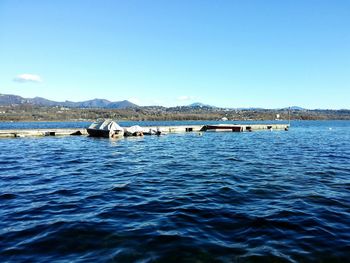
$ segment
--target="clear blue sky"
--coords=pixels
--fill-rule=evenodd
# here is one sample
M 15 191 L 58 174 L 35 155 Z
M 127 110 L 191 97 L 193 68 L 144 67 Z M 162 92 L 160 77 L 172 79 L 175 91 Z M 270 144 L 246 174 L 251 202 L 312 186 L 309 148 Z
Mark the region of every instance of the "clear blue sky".
M 0 93 L 20 95 L 26 97 L 39 96 L 54 100 L 68 100 L 79 101 L 96 98 L 103 98 L 115 101 L 129 99 L 141 105 L 157 104 L 166 106 L 187 104 L 198 101 L 222 107 L 262 107 L 273 108 L 296 105 L 308 108 L 350 108 L 350 0 L 295 0 L 240 0 L 210 0 L 137 0 L 120 1 L 36 0 L 30 1 L 0 0 Z

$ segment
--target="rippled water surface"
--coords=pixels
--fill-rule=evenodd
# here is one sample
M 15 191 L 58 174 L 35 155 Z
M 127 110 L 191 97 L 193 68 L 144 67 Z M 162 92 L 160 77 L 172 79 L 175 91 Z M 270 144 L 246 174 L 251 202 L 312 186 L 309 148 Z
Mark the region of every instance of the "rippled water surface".
M 307 261 L 344 262 L 350 258 L 350 122 L 295 122 L 289 132 L 282 131 L 241 133 L 188 133 L 115 140 L 80 137 L 56 137 L 0 139 L 0 258 L 1 262 L 221 262 L 250 262 L 254 261 L 293 262 Z

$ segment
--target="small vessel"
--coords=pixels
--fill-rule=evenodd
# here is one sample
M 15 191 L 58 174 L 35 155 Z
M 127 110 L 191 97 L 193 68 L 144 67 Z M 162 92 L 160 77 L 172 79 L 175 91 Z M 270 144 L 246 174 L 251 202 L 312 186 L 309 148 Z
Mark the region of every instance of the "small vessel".
M 144 134 L 144 129 L 141 127 L 137 125 L 133 126 L 127 128 L 124 128 L 124 136 L 143 136 Z
M 160 132 L 159 128 L 155 129 L 153 128 L 149 128 L 145 127 L 143 128 L 137 125 L 129 127 L 125 128 L 124 129 L 124 136 L 128 137 L 131 136 L 135 136 L 152 135 L 161 135 L 161 130 Z
M 151 128 L 147 129 L 144 129 L 143 134 L 146 135 L 155 135 L 160 136 L 162 133 L 158 127 L 155 129 Z
M 106 121 L 96 122 L 92 123 L 87 129 L 88 134 L 93 137 L 97 137 L 114 138 L 123 137 L 124 135 L 124 129 L 117 124 L 117 123 L 111 120 L 104 120 Z

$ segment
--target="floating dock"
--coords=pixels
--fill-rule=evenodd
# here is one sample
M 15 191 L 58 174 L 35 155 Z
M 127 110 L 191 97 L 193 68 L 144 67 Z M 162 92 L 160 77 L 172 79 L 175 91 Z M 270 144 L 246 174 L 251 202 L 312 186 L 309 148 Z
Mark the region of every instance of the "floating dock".
M 289 130 L 289 124 L 218 124 L 216 125 L 192 125 L 170 126 L 147 126 L 143 127 L 144 131 L 146 132 L 150 130 L 157 130 L 163 133 L 171 133 L 194 132 L 249 132 L 263 130 Z M 7 130 L 0 130 L 0 138 L 28 137 L 41 136 L 59 136 L 88 135 L 86 128 L 81 128 L 73 129 L 75 128 L 65 129 L 48 129 L 29 129 Z
M 3 138 L 10 137 L 21 137 L 50 136 L 58 136 L 79 135 L 88 135 L 87 130 L 83 128 L 79 129 L 69 128 L 71 129 L 51 129 L 47 128 L 45 129 L 28 129 L 8 130 L 0 130 L 0 138 L 5 137 Z

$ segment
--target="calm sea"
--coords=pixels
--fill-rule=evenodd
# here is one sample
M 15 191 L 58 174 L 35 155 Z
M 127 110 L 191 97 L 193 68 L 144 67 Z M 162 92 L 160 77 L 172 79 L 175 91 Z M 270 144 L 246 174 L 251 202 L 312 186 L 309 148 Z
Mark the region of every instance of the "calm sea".
M 344 262 L 350 259 L 350 121 L 292 122 L 290 131 L 238 133 L 188 133 L 115 140 L 80 137 L 55 137 L 0 139 L 0 262 L 262 262 Z M 18 128 L 65 127 L 85 127 L 88 123 L 0 123 L 0 129 Z

